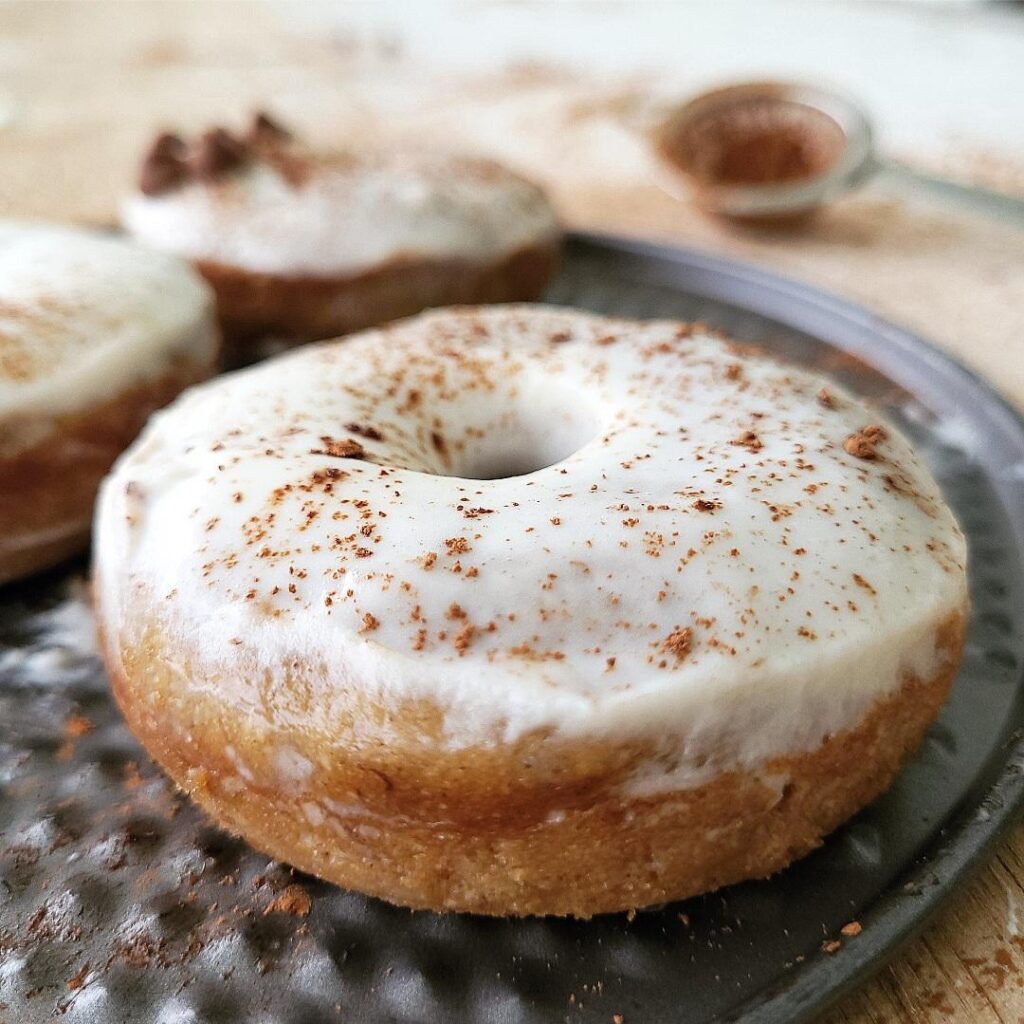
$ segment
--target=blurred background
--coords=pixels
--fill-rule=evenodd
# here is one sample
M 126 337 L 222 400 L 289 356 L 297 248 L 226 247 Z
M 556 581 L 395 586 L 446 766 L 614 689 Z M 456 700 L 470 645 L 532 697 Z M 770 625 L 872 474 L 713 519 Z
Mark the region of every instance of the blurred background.
M 119 198 L 133 186 L 140 156 L 158 128 L 240 127 L 253 109 L 263 106 L 315 145 L 365 146 L 394 141 L 496 156 L 547 185 L 568 225 L 674 241 L 757 261 L 852 296 L 926 335 L 993 379 L 1012 398 L 1024 391 L 1024 17 L 1024 4 L 976 2 L 834 2 L 638 3 L 423 2 L 356 4 L 309 2 L 137 3 L 99 1 L 88 3 L 0 3 L 0 214 L 114 224 Z M 830 86 L 858 101 L 874 123 L 878 151 L 891 168 L 795 229 L 756 229 L 710 217 L 659 189 L 649 132 L 672 106 L 711 86 L 759 78 L 795 79 Z M 914 174 L 930 175 L 1011 197 L 1003 206 L 971 202 L 972 194 L 927 188 Z
M 881 151 L 918 169 L 1024 196 L 1024 6 L 1015 3 L 847 2 L 641 3 L 415 2 L 405 3 L 129 3 L 127 2 L 0 4 L 0 188 L 9 211 L 49 214 L 56 210 L 92 220 L 110 219 L 116 198 L 130 183 L 139 150 L 158 125 L 188 128 L 220 120 L 237 123 L 254 104 L 266 106 L 319 142 L 407 139 L 494 154 L 564 192 L 571 209 L 574 189 L 649 183 L 649 156 L 642 133 L 667 105 L 713 85 L 750 78 L 786 78 L 831 84 L 859 100 L 874 119 Z

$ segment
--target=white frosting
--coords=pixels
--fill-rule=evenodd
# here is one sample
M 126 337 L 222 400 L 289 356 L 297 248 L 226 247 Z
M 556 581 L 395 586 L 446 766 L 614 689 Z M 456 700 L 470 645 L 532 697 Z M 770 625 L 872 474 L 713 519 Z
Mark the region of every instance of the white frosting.
M 891 426 L 871 461 L 847 453 L 843 442 L 879 415 L 832 386 L 823 402 L 819 376 L 736 352 L 729 344 L 667 322 L 635 323 L 535 306 L 436 312 L 344 342 L 315 346 L 192 390 L 154 420 L 102 488 L 96 535 L 98 601 L 108 631 L 129 645 L 154 615 L 198 657 L 184 657 L 178 671 L 231 672 L 244 678 L 237 694 L 218 689 L 218 699 L 258 705 L 257 688 L 297 658 L 310 667 L 318 713 L 342 715 L 356 690 L 389 707 L 424 697 L 441 707 L 451 746 L 496 743 L 541 727 L 571 737 L 663 737 L 676 740 L 677 755 L 636 787 L 686 786 L 724 768 L 816 746 L 827 733 L 858 722 L 872 702 L 913 673 L 928 677 L 949 655 L 936 649 L 936 626 L 966 603 L 964 539 L 927 469 Z M 365 459 L 335 457 L 345 441 L 363 445 Z M 368 738 L 389 741 L 386 728 L 366 722 Z M 669 640 L 688 628 L 689 648 Z
M 126 228 L 145 243 L 196 260 L 211 261 L 256 272 L 295 276 L 329 276 L 362 272 L 393 260 L 427 258 L 492 261 L 557 234 L 557 218 L 539 188 L 497 165 L 481 161 L 408 153 L 349 155 L 313 158 L 309 173 L 291 177 L 269 162 L 255 162 L 215 184 L 195 182 L 153 197 L 138 193 L 125 201 L 121 215 Z
M 173 256 L 147 251 L 134 244 L 80 229 L 24 222 L 0 221 L 0 432 L 6 447 L 15 424 L 19 440 L 30 443 L 35 439 L 27 421 L 44 431 L 48 417 L 82 410 L 160 373 L 178 356 L 211 363 L 218 347 L 211 290 L 187 265 Z

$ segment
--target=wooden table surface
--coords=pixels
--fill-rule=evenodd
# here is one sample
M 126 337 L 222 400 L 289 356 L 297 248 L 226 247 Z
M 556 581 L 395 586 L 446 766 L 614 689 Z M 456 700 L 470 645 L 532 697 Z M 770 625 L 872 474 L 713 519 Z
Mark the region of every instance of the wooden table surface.
M 568 224 L 690 244 L 756 261 L 858 299 L 917 331 L 979 371 L 1024 410 L 1024 227 L 878 183 L 843 201 L 797 232 L 743 231 L 710 221 L 657 190 L 639 133 L 651 115 L 650 83 L 638 78 L 596 81 L 552 67 L 524 66 L 438 77 L 410 64 L 387 37 L 355 38 L 338 31 L 293 31 L 286 16 L 272 7 L 234 4 L 25 4 L 0 5 L 0 214 L 105 223 L 115 221 L 118 197 L 130 186 L 139 152 L 157 127 L 242 123 L 250 110 L 265 105 L 308 135 L 329 142 L 404 140 L 495 153 L 547 184 Z M 894 962 L 828 1014 L 828 1024 L 1024 1022 L 1024 938 L 1017 923 L 1024 920 L 1024 827 L 1019 827 L 965 888 Z M 1017 181 L 1000 163 L 998 185 Z

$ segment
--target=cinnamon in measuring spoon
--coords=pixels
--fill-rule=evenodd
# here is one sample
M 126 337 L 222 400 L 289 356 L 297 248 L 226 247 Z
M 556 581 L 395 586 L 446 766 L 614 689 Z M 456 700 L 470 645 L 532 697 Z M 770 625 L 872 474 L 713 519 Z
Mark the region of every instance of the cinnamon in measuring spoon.
M 663 152 L 692 175 L 708 184 L 738 185 L 779 184 L 815 177 L 830 170 L 842 153 L 845 137 L 839 125 L 823 112 L 795 102 L 765 98 L 737 99 L 722 108 L 712 110 L 679 127 L 677 132 L 663 141 Z

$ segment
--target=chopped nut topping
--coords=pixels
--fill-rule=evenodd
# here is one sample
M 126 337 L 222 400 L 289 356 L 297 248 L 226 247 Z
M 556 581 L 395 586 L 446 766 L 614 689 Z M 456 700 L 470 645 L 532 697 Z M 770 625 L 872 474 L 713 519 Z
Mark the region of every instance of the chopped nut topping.
M 212 128 L 202 135 L 188 158 L 188 166 L 194 177 L 201 181 L 216 181 L 245 164 L 248 156 L 245 144 L 222 128 Z
M 278 122 L 264 111 L 258 111 L 254 115 L 245 140 L 251 144 L 287 142 L 292 138 L 292 134 Z
M 181 185 L 188 179 L 189 171 L 186 162 L 186 147 L 184 142 L 179 136 L 169 133 L 161 133 L 154 142 L 143 160 L 140 177 L 140 190 L 148 196 L 155 196 L 173 190 Z
M 157 137 L 143 161 L 140 174 L 140 189 L 145 195 L 156 196 L 182 186 L 191 180 L 210 183 L 218 181 L 256 159 L 268 160 L 289 181 L 296 185 L 303 179 L 307 161 L 292 153 L 283 145 L 292 138 L 288 131 L 264 112 L 256 113 L 246 135 L 240 139 L 222 127 L 210 128 L 191 144 L 174 134 L 164 133 Z

